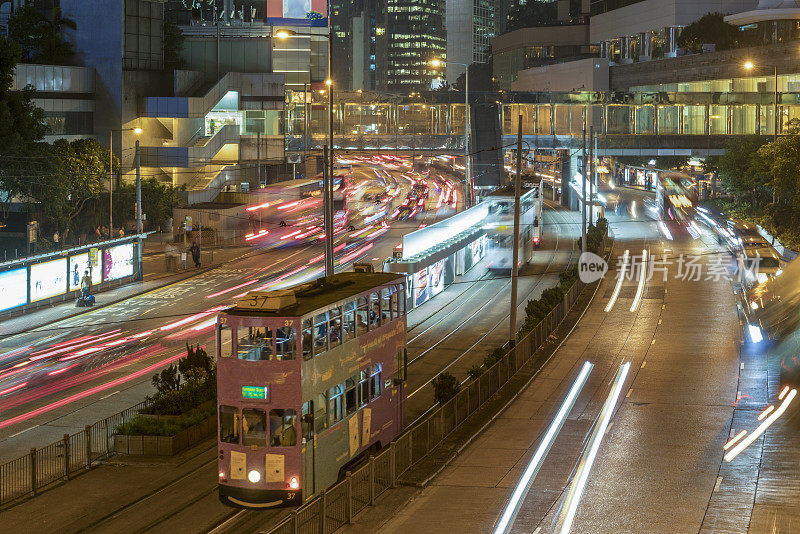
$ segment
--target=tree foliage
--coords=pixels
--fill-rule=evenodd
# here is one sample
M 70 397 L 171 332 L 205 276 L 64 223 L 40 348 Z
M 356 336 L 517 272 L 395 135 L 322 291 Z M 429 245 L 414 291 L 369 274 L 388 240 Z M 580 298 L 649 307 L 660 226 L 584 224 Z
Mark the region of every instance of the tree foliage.
M 456 395 L 460 389 L 460 383 L 457 378 L 448 372 L 445 371 L 441 373 L 433 379 L 434 392 L 435 400 L 441 405 L 445 403 Z
M 771 180 L 769 170 L 764 161 L 759 155 L 759 149 L 767 144 L 767 140 L 759 136 L 749 136 L 731 140 L 728 144 L 725 153 L 716 160 L 720 181 L 722 188 L 734 197 L 746 199 L 754 207 L 759 206 L 771 196 L 768 187 Z
M 54 8 L 49 17 L 44 16 L 40 11 L 31 5 L 26 5 L 13 12 L 8 21 L 8 37 L 21 45 L 23 53 L 22 60 L 27 63 L 67 65 L 74 54 L 74 50 L 71 44 L 63 38 L 62 28 L 77 29 L 74 21 L 63 17 L 60 8 Z
M 164 65 L 164 69 L 168 71 L 182 68 L 186 65 L 181 55 L 185 38 L 178 25 L 173 21 L 165 21 L 163 30 L 164 32 L 163 45 Z
M 726 50 L 740 46 L 741 33 L 736 26 L 726 23 L 721 13 L 716 12 L 707 14 L 685 27 L 681 32 L 678 39 L 678 46 L 689 50 L 695 53 L 700 53 L 704 44 L 716 44 L 716 50 Z
M 0 37 L 0 223 L 6 220 L 11 201 L 22 193 L 26 186 L 25 177 L 39 165 L 31 158 L 43 150 L 39 143 L 47 131 L 42 110 L 34 105 L 32 101 L 34 92 L 31 88 L 20 91 L 12 91 L 14 71 L 23 54 L 22 48 L 14 42 L 4 37 Z

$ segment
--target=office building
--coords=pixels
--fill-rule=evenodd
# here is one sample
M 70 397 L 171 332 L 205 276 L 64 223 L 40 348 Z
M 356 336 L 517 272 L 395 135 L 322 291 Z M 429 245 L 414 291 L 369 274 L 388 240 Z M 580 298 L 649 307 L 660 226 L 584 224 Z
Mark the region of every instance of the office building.
M 490 59 L 491 43 L 495 33 L 495 4 L 493 0 L 447 0 L 446 7 L 447 53 L 447 64 L 446 77 L 448 84 L 453 85 L 465 71 L 465 66 L 474 63 L 488 63 Z
M 389 92 L 405 93 L 438 88 L 443 82 L 442 72 L 429 64 L 432 59 L 446 57 L 447 41 L 445 30 L 445 0 L 387 0 L 387 49 L 386 53 L 387 63 L 385 71 L 378 71 L 378 87 Z

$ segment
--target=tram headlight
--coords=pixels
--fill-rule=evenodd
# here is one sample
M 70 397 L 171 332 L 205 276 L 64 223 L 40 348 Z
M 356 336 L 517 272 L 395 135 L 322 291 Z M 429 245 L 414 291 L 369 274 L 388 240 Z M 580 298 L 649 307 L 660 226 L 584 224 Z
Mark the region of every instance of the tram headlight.
M 257 483 L 261 480 L 261 475 L 259 471 L 255 470 L 251 470 L 248 474 L 248 480 L 252 483 Z
M 299 489 L 299 482 L 297 478 L 295 477 L 291 477 L 289 483 L 289 488 L 293 490 L 295 490 Z
M 221 471 L 219 473 L 219 478 L 221 479 L 225 478 L 225 473 Z

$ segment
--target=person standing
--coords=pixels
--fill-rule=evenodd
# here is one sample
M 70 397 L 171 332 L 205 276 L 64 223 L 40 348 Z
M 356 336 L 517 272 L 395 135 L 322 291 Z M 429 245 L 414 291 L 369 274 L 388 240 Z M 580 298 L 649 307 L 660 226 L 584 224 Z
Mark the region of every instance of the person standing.
M 195 267 L 200 267 L 201 264 L 200 259 L 200 248 L 195 241 L 193 242 L 190 250 Z
M 83 277 L 81 280 L 81 287 L 82 297 L 88 297 L 91 292 L 92 278 L 91 280 L 90 270 L 86 269 Z

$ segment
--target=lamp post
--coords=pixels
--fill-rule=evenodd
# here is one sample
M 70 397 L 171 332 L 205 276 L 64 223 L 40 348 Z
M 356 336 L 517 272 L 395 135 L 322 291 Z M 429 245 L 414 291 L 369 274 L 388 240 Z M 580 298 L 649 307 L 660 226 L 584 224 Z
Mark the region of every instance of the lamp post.
M 774 121 L 773 141 L 777 139 L 779 127 L 778 108 L 778 79 L 777 64 L 772 65 L 774 77 L 774 99 L 773 103 Z M 762 65 L 756 65 L 750 61 L 746 61 L 743 66 L 744 66 L 745 70 L 750 71 L 756 69 L 766 69 L 770 66 Z
M 323 181 L 324 219 L 326 228 L 325 253 L 325 277 L 329 278 L 334 275 L 333 236 L 334 231 L 333 216 L 333 171 L 335 158 L 334 151 L 333 122 L 334 118 L 333 95 L 332 64 L 332 29 L 329 25 L 327 35 L 322 34 L 304 33 L 282 29 L 275 32 L 275 37 L 282 40 L 294 36 L 310 36 L 318 35 L 327 37 L 328 43 L 327 52 L 328 76 L 325 82 L 328 93 L 329 109 L 328 132 L 329 141 L 327 150 L 323 152 L 324 165 L 328 169 L 327 173 L 323 172 Z
M 472 203 L 472 196 L 473 191 L 470 158 L 469 140 L 470 128 L 469 97 L 469 64 L 462 63 L 437 59 L 433 59 L 428 63 L 435 68 L 437 68 L 447 63 L 465 67 L 465 161 L 466 207 L 470 207 Z
M 111 129 L 109 133 L 109 235 L 113 237 L 113 181 L 114 176 L 113 165 L 113 133 L 118 132 L 133 131 L 138 137 L 142 132 L 142 128 L 138 127 L 133 128 Z

